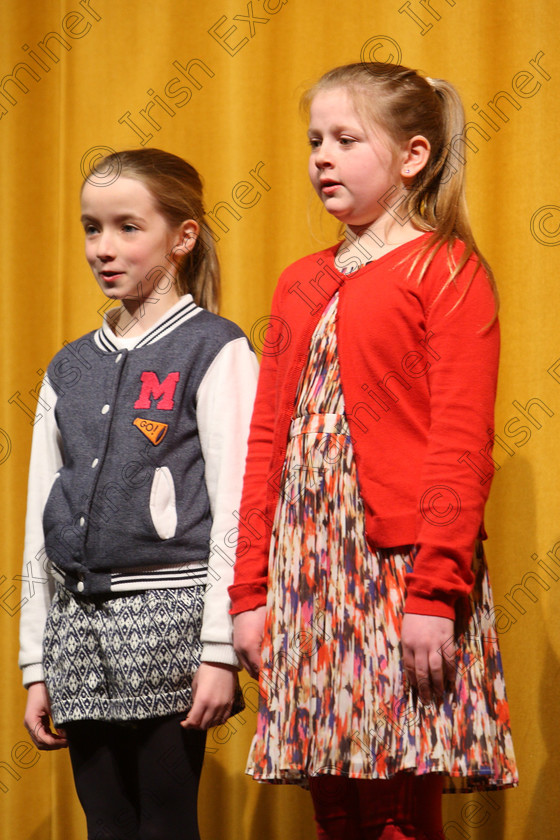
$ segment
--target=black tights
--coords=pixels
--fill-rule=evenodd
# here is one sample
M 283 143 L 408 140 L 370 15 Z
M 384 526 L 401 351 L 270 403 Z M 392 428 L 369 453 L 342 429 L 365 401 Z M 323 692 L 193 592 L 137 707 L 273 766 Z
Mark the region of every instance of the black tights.
M 197 795 L 205 748 L 206 733 L 199 730 L 184 730 L 179 724 L 183 714 L 137 722 L 133 726 L 95 721 L 84 721 L 65 724 L 77 793 L 87 818 L 88 840 L 199 840 L 197 813 Z

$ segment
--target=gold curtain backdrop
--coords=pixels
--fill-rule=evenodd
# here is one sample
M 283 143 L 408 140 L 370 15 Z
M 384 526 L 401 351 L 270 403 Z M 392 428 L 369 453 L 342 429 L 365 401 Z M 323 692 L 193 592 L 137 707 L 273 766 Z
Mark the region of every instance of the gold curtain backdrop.
M 502 647 L 521 782 L 518 789 L 499 793 L 449 797 L 445 801 L 446 840 L 556 840 L 560 835 L 560 815 L 555 787 L 559 750 L 559 661 L 560 531 L 557 480 L 560 451 L 560 353 L 557 290 L 560 249 L 560 189 L 557 154 L 560 107 L 557 3 L 483 0 L 306 0 L 209 0 L 205 3 L 90 0 L 4 0 L 0 12 L 1 281 L 3 308 L 0 408 L 0 479 L 2 483 L 3 549 L 0 571 L 1 682 L 0 789 L 2 835 L 10 840 L 76 840 L 85 836 L 85 823 L 73 789 L 68 753 L 38 753 L 22 726 L 25 697 L 16 663 L 19 609 L 43 584 L 21 576 L 28 457 L 39 386 L 49 360 L 63 344 L 98 326 L 105 302 L 84 259 L 78 197 L 83 174 L 105 150 L 154 145 L 188 158 L 204 176 L 208 208 L 223 267 L 223 314 L 241 325 L 259 349 L 277 275 L 287 263 L 334 240 L 336 227 L 318 211 L 306 176 L 307 142 L 297 103 L 304 88 L 330 66 L 362 59 L 398 61 L 455 83 L 462 95 L 469 123 L 465 144 L 458 144 L 457 167 L 468 144 L 468 194 L 475 236 L 494 269 L 501 294 L 502 360 L 495 429 L 495 478 L 487 511 L 488 553 L 496 600 L 496 627 Z M 246 681 L 247 711 L 226 726 L 210 731 L 200 799 L 203 840 L 306 840 L 315 836 L 309 796 L 295 788 L 257 785 L 243 771 L 255 721 L 256 686 Z M 484 482 L 491 461 L 485 449 L 468 457 Z

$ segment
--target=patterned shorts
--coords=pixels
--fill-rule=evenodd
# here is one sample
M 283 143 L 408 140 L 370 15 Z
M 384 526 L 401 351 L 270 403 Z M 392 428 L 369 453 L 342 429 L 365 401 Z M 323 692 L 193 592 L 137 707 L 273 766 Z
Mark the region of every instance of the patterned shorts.
M 52 715 L 55 725 L 78 720 L 128 721 L 165 716 L 190 708 L 192 679 L 199 666 L 202 648 L 200 637 L 204 600 L 204 586 L 154 590 L 103 599 L 87 599 L 76 596 L 57 583 L 45 630 L 44 651 L 45 680 L 51 700 Z

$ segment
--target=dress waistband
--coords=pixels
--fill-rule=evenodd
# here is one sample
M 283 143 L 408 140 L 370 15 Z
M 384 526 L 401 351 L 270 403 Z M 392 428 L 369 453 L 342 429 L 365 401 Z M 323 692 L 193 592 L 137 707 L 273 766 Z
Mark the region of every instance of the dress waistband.
M 292 419 L 289 434 L 290 438 L 303 434 L 316 433 L 348 435 L 350 432 L 345 414 L 333 413 L 325 413 L 323 414 L 311 414 L 298 416 Z

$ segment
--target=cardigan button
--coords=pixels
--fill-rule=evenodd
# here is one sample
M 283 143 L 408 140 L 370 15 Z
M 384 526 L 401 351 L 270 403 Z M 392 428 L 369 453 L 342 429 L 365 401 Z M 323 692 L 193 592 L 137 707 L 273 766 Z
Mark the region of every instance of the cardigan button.
M 98 467 L 97 466 L 99 462 L 99 459 L 97 458 L 95 458 L 92 463 L 91 465 L 91 469 L 92 468 Z
M 77 584 L 77 588 L 76 586 L 78 592 L 83 592 L 85 587 L 83 582 L 81 581 L 80 580 Z
M 110 405 L 109 404 L 105 404 L 101 410 L 102 415 L 103 414 L 107 414 L 110 409 Z

